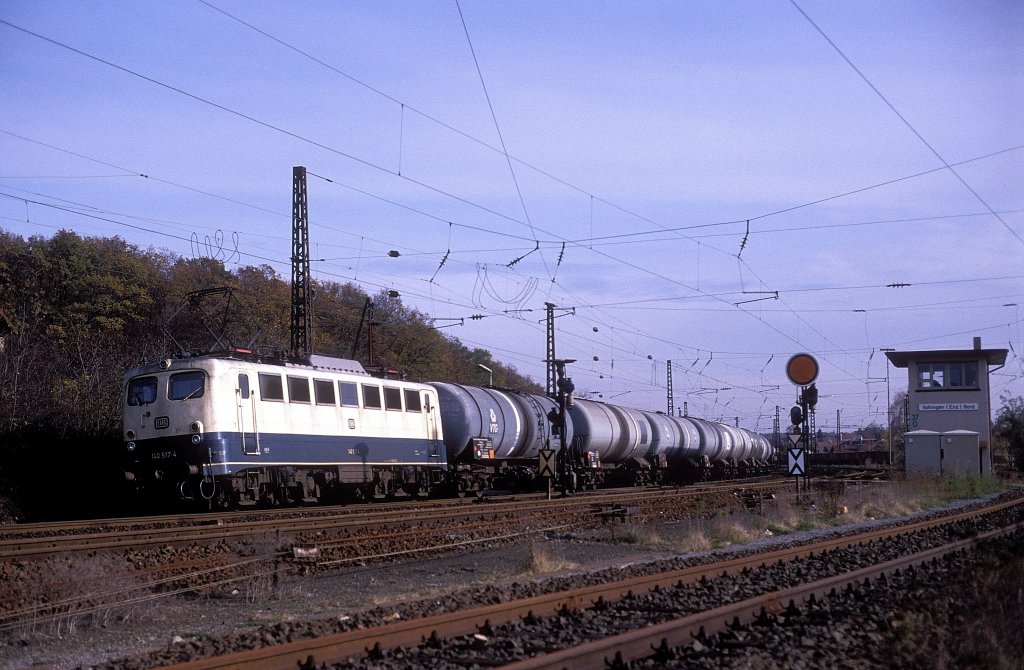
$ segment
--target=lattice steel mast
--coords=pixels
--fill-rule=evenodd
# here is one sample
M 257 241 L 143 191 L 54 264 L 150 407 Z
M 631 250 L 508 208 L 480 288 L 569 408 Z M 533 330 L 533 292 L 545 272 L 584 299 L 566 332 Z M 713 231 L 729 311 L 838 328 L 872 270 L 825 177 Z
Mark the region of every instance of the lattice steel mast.
M 291 319 L 291 354 L 295 357 L 305 357 L 312 353 L 311 320 L 311 285 L 310 272 L 306 169 L 302 166 L 294 166 L 293 171 L 292 242 Z

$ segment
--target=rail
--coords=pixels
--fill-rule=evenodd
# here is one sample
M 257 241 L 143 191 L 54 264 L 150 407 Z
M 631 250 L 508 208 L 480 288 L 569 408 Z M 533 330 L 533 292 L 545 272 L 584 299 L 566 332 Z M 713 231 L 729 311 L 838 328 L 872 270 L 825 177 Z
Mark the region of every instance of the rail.
M 477 608 L 348 632 L 198 660 L 173 666 L 179 670 L 205 670 L 255 667 L 284 670 L 315 663 L 339 662 L 373 648 L 386 649 L 419 644 L 427 639 L 475 634 L 481 629 L 532 617 L 544 617 L 563 610 L 584 608 L 601 601 L 614 601 L 633 593 L 691 583 L 727 572 L 736 572 L 904 534 L 981 516 L 1022 504 L 1024 497 L 981 508 L 890 527 L 688 568 Z M 650 655 L 651 639 L 667 638 L 672 625 L 680 626 L 680 637 L 710 621 L 725 622 L 736 616 L 756 616 L 762 608 L 778 610 L 780 602 L 803 597 L 803 593 L 826 593 L 838 584 L 852 583 L 911 562 L 923 560 L 968 546 L 991 534 L 986 534 L 826 580 L 764 595 L 694 616 L 705 617 L 702 625 L 689 617 L 652 629 L 624 634 L 616 641 L 639 653 Z M 576 648 L 580 658 L 549 655 L 520 662 L 510 667 L 604 667 L 610 649 L 621 651 L 610 642 L 605 646 L 588 649 Z M 996 529 L 995 534 L 1017 530 L 1021 523 L 1009 529 Z

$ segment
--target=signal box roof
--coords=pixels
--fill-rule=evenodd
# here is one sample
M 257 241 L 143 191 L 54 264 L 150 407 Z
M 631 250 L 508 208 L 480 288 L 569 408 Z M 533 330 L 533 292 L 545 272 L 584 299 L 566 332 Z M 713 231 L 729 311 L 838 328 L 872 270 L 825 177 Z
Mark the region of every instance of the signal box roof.
M 967 358 L 984 358 L 989 365 L 1005 365 L 1008 349 L 978 349 L 937 350 L 915 351 L 897 351 L 885 352 L 886 356 L 893 365 L 898 368 L 906 368 L 911 361 L 919 361 L 923 360 L 938 362 L 963 360 Z

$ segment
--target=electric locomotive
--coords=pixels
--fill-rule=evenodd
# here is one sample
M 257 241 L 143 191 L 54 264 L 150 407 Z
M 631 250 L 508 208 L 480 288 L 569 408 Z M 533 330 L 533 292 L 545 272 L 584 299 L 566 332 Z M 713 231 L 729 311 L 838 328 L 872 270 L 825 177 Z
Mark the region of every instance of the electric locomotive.
M 491 488 L 527 490 L 543 487 L 539 461 L 544 449 L 558 452 L 560 485 L 571 490 L 606 485 L 647 485 L 750 473 L 772 457 L 773 449 L 764 437 L 739 428 L 700 419 L 644 411 L 568 396 L 564 418 L 553 398 L 503 389 L 436 382 L 422 383 L 371 376 L 357 361 L 313 355 L 297 360 L 236 350 L 187 358 L 168 359 L 139 367 L 126 374 L 124 392 L 125 476 L 142 491 L 157 498 L 209 502 L 210 506 L 273 505 L 480 493 Z
M 370 376 L 357 361 L 312 355 L 302 364 L 279 358 L 261 358 L 239 350 L 222 354 L 164 360 L 129 371 L 125 383 L 124 436 L 128 459 L 125 476 L 147 491 L 227 505 L 259 503 L 278 504 L 429 494 L 434 486 L 448 480 L 437 391 L 430 385 Z

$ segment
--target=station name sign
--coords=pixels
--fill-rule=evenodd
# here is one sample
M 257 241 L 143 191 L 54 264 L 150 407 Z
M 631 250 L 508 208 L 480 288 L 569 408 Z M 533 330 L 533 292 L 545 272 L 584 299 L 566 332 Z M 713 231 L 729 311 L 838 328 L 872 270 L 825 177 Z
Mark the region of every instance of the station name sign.
M 977 411 L 979 407 L 978 403 L 923 403 L 919 405 L 919 411 Z

